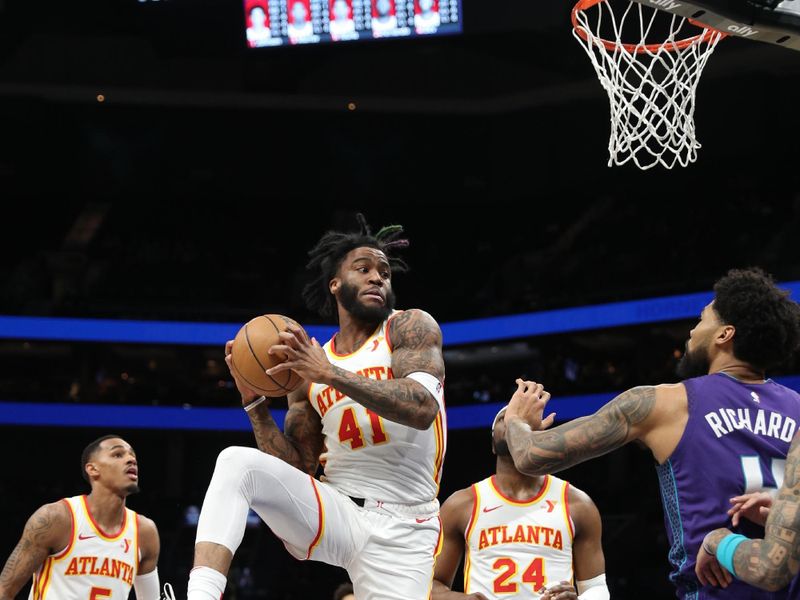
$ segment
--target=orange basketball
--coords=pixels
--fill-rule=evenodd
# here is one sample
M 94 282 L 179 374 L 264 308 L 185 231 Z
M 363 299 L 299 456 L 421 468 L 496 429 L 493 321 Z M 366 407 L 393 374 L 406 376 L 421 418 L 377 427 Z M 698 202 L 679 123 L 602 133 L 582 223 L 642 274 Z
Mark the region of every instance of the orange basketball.
M 289 324 L 298 324 L 293 320 L 283 315 L 267 314 L 252 319 L 241 328 L 235 337 L 231 352 L 231 365 L 237 377 L 246 385 L 255 391 L 269 397 L 281 397 L 294 390 L 299 386 L 302 380 L 294 371 L 290 370 L 278 373 L 272 376 L 265 373 L 266 370 L 286 360 L 287 356 L 281 353 L 271 355 L 267 352 L 274 345 L 283 343 L 279 337 L 279 332 L 287 330 Z

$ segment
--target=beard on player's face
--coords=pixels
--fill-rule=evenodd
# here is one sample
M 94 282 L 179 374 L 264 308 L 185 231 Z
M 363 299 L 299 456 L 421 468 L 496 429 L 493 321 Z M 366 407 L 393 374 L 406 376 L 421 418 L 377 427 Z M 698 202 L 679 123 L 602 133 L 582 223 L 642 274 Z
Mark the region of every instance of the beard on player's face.
M 703 376 L 708 374 L 710 367 L 710 360 L 708 350 L 706 347 L 701 346 L 694 350 L 689 351 L 688 344 L 686 350 L 679 362 L 676 369 L 677 375 L 682 379 L 688 379 Z
M 510 457 L 511 455 L 508 445 L 504 437 L 499 439 L 498 439 L 493 436 L 492 441 L 492 448 L 494 452 L 497 456 Z
M 357 286 L 346 282 L 342 282 L 340 288 L 338 300 L 342 307 L 356 319 L 363 322 L 376 324 L 381 322 L 390 316 L 394 308 L 396 299 L 393 291 L 389 287 L 385 291 L 385 301 L 383 305 L 365 305 L 359 298 L 359 290 Z

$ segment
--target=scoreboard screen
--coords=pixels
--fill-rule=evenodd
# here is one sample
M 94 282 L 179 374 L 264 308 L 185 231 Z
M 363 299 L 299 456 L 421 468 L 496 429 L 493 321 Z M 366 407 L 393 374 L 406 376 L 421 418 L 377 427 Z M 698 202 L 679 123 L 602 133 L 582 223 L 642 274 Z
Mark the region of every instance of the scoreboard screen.
M 461 13 L 460 0 L 244 0 L 244 10 L 247 45 L 252 48 L 301 44 L 333 43 L 384 38 L 431 36 L 461 33 Z

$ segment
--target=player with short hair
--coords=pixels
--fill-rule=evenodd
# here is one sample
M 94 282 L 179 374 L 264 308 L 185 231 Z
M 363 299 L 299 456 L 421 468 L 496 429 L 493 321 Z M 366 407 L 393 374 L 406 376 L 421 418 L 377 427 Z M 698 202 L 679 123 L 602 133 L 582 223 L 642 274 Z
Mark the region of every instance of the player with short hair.
M 33 582 L 29 596 L 30 600 L 102 600 L 128 597 L 131 587 L 135 588 L 137 600 L 159 600 L 159 582 L 157 568 L 160 546 L 158 531 L 153 521 L 127 508 L 126 497 L 139 491 L 139 471 L 135 453 L 130 445 L 117 435 L 105 435 L 90 443 L 81 454 L 81 473 L 91 487 L 91 494 L 71 497 L 42 506 L 28 519 L 19 542 L 8 559 L 0 577 L 0 600 L 11 600 L 33 574 Z

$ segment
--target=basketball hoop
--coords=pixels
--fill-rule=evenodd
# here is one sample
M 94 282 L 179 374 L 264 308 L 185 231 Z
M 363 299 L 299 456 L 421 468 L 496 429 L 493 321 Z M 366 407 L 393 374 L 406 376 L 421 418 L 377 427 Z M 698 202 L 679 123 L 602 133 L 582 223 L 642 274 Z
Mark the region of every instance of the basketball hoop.
M 689 19 L 675 15 L 629 0 L 626 8 L 617 0 L 615 10 L 610 5 L 613 0 L 579 0 L 572 11 L 573 33 L 589 56 L 601 83 L 609 96 L 611 116 L 608 166 L 619 165 L 632 161 L 644 171 L 658 164 L 670 169 L 677 163 L 684 167 L 696 160 L 700 144 L 695 137 L 694 114 L 696 89 L 703 69 L 709 57 L 725 34 Z M 671 0 L 649 0 L 654 4 L 669 4 Z M 687 30 L 696 29 L 697 34 Z

